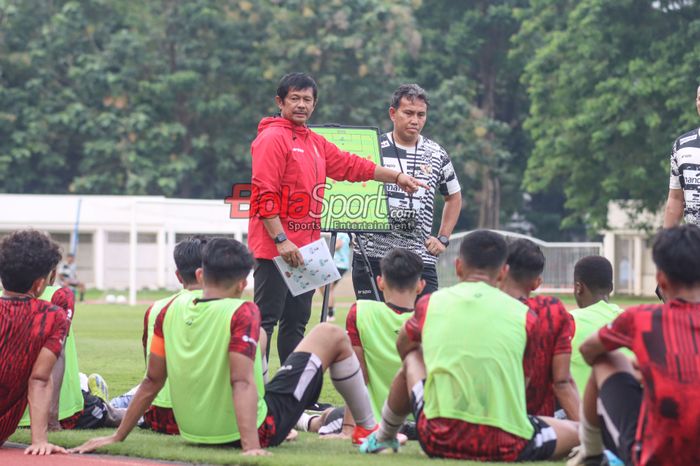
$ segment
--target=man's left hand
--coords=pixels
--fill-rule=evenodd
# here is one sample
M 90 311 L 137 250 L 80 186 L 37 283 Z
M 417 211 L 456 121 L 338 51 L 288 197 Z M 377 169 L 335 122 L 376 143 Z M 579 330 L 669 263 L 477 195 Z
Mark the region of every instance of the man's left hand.
M 415 193 L 421 186 L 425 189 L 430 189 L 427 185 L 419 180 L 407 174 L 401 173 L 396 180 L 396 184 L 404 191 L 410 194 Z
M 445 251 L 446 247 L 434 236 L 430 236 L 426 241 L 425 245 L 429 253 L 435 256 L 438 256 Z

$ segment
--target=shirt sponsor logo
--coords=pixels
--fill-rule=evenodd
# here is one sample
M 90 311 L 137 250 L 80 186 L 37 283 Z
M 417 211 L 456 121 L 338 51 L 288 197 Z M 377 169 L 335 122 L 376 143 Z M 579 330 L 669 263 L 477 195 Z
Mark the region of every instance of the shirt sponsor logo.
M 292 149 L 293 152 L 297 152 L 304 153 L 304 150 L 300 148 L 295 147 L 293 148 Z
M 381 143 L 381 148 L 386 148 L 390 147 L 390 144 L 388 140 L 383 140 Z

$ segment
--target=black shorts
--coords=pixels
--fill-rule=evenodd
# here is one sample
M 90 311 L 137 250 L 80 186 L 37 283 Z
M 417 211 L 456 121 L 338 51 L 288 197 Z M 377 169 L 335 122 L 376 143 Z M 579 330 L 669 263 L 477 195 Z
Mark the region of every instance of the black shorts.
M 66 430 L 81 429 L 91 429 L 104 427 L 107 417 L 107 405 L 102 399 L 91 394 L 89 392 L 83 391 L 82 393 L 84 401 L 84 405 L 83 409 L 67 419 L 60 421 L 62 428 Z
M 269 446 L 276 446 L 283 442 L 302 414 L 307 406 L 317 401 L 321 391 L 323 382 L 323 369 L 321 361 L 315 354 L 303 352 L 294 352 L 286 359 L 273 378 L 265 387 L 265 399 L 268 409 L 268 417 L 272 417 L 274 424 L 274 433 L 268 440 Z
M 600 387 L 597 408 L 601 421 L 603 438 L 605 447 L 613 452 L 627 465 L 633 465 L 633 458 L 637 456 L 639 450 L 636 444 L 635 438 L 642 401 L 642 387 L 632 374 L 625 372 L 620 372 L 609 377 Z
M 540 418 L 528 415 L 528 418 L 534 430 L 533 436 L 519 453 L 516 461 L 536 461 L 549 460 L 553 455 L 556 448 L 557 438 L 556 433 L 553 428 Z M 426 425 L 425 416 L 423 413 L 424 403 L 424 388 L 425 382 L 424 380 L 415 384 L 411 390 L 411 401 L 413 413 L 417 421 L 418 439 L 423 450 L 431 456 L 449 457 L 447 454 L 443 455 L 438 449 L 431 447 L 431 433 L 423 432 L 420 426 Z M 465 443 L 469 443 L 469 439 L 463 439 Z M 512 434 L 504 433 L 514 438 Z

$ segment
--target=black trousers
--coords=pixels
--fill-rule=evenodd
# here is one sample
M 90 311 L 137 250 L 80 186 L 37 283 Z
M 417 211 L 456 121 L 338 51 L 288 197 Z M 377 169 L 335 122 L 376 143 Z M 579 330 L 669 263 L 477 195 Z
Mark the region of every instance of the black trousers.
M 289 291 L 278 269 L 272 260 L 262 259 L 256 259 L 256 264 L 254 268 L 254 301 L 261 311 L 261 324 L 268 337 L 267 354 L 269 360 L 271 340 L 275 326 L 279 323 L 277 338 L 277 345 L 280 363 L 286 360 L 304 336 L 306 325 L 309 321 L 314 290 L 295 297 Z
M 352 278 L 354 290 L 357 299 L 376 300 L 371 283 L 373 279 L 364 260 L 360 254 L 354 254 L 352 266 Z M 422 278 L 427 284 L 418 298 L 426 294 L 432 293 L 438 290 L 438 279 L 436 269 L 434 265 L 426 265 L 423 270 Z M 380 273 L 380 259 L 372 258 L 368 258 L 376 286 L 376 278 Z M 382 291 L 378 289 L 381 302 L 385 300 Z

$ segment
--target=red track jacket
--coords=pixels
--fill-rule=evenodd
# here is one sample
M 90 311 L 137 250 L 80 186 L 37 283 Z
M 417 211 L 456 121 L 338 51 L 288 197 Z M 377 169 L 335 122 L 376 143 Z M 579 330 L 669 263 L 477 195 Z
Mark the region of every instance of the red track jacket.
M 268 117 L 261 120 L 258 127 L 258 135 L 251 145 L 252 165 L 252 186 L 248 238 L 249 247 L 257 259 L 271 259 L 279 255 L 276 246 L 262 223 L 261 217 L 273 217 L 278 215 L 288 238 L 299 248 L 320 238 L 320 214 L 322 209 L 323 187 L 327 177 L 340 181 L 365 181 L 373 178 L 376 166 L 372 161 L 344 151 L 304 126 L 298 126 L 283 117 Z

